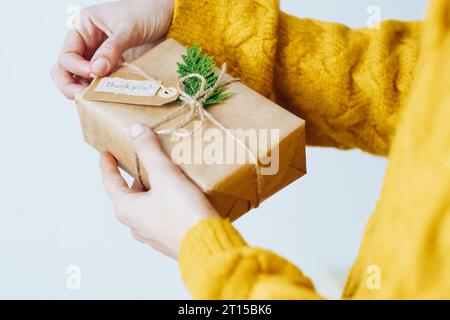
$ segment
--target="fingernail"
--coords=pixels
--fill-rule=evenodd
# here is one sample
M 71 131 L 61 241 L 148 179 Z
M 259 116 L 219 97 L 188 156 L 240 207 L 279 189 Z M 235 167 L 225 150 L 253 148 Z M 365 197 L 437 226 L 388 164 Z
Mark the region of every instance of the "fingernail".
M 141 124 L 137 123 L 138 124 L 133 124 L 130 128 L 129 133 L 130 131 L 130 137 L 133 139 L 137 138 L 140 135 L 145 131 L 145 127 Z
M 89 73 L 89 77 L 93 79 L 95 79 L 97 76 L 93 73 Z
M 108 70 L 109 66 L 109 64 L 107 60 L 103 58 L 98 58 L 100 59 L 95 60 L 93 64 L 92 65 L 92 70 L 95 75 L 101 75 L 105 74 Z

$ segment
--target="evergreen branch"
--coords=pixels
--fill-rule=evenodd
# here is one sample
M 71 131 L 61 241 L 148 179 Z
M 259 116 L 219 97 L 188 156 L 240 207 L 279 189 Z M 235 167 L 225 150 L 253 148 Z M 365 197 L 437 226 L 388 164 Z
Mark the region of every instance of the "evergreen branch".
M 178 68 L 177 72 L 179 77 L 182 78 L 190 74 L 197 73 L 204 77 L 206 81 L 205 91 L 211 88 L 218 82 L 218 76 L 216 73 L 216 69 L 214 59 L 212 56 L 204 55 L 201 54 L 202 50 L 198 44 L 187 48 L 186 54 L 182 55 L 182 59 L 184 63 L 177 63 Z M 203 105 L 206 108 L 212 105 L 218 104 L 222 102 L 233 94 L 226 92 L 224 86 L 219 86 L 206 100 Z M 188 95 L 193 96 L 200 90 L 201 84 L 201 80 L 195 77 L 185 80 L 183 83 L 185 87 L 185 91 Z

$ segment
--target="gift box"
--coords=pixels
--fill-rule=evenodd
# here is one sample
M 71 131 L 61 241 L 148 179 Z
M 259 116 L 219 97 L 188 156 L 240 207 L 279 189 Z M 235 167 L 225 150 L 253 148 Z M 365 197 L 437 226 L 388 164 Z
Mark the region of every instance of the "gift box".
M 171 128 L 178 127 L 171 134 L 158 135 L 164 151 L 179 165 L 188 178 L 202 190 L 222 216 L 235 220 L 306 173 L 305 148 L 305 125 L 304 121 L 248 87 L 242 82 L 236 81 L 229 84 L 226 89 L 231 95 L 222 102 L 206 108 L 208 117 L 187 118 L 184 111 L 175 117 L 167 117 L 184 106 L 173 94 L 165 95 L 161 90 L 177 88 L 177 62 L 181 62 L 186 48 L 172 39 L 168 39 L 128 65 L 122 67 L 108 77 L 117 79 L 146 80 L 148 75 L 158 83 L 163 84 L 152 97 L 148 98 L 141 94 L 130 96 L 120 93 L 97 92 L 101 79 L 95 80 L 86 91 L 75 97 L 85 141 L 97 150 L 111 152 L 117 160 L 121 168 L 148 188 L 152 188 L 143 167 L 133 150 L 129 140 L 128 129 L 133 123 L 142 123 L 161 131 Z M 166 97 L 172 98 L 170 103 L 163 104 Z M 234 79 L 226 73 L 225 81 Z M 146 90 L 151 87 L 141 87 L 139 89 Z

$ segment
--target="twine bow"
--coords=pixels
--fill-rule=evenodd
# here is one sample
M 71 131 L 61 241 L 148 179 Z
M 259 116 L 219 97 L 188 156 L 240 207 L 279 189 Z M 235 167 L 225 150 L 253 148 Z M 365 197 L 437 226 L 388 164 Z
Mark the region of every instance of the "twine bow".
M 152 125 L 152 128 L 157 135 L 176 135 L 181 137 L 185 137 L 194 133 L 201 128 L 206 119 L 222 130 L 239 145 L 243 147 L 252 159 L 255 165 L 255 170 L 257 190 L 256 191 L 257 196 L 255 205 L 252 207 L 256 208 L 260 205 L 262 193 L 262 181 L 260 165 L 258 157 L 247 145 L 247 144 L 236 136 L 231 130 L 226 127 L 204 108 L 204 102 L 214 93 L 217 88 L 228 85 L 232 83 L 240 81 L 239 79 L 234 79 L 227 81 L 223 81 L 227 70 L 227 66 L 225 62 L 222 67 L 215 85 L 206 90 L 207 84 L 206 78 L 197 73 L 193 73 L 178 79 L 176 91 L 180 94 L 179 98 L 183 103 L 180 107 L 160 119 Z M 184 81 L 191 78 L 196 78 L 200 80 L 200 87 L 197 93 L 192 97 L 184 91 L 185 86 Z M 134 64 L 124 62 L 123 66 L 127 67 L 135 71 L 148 80 L 155 80 L 141 68 Z M 182 115 L 187 109 L 189 113 L 187 117 L 185 117 L 179 122 L 173 126 L 165 129 L 156 129 L 160 126 Z M 187 133 L 179 130 L 198 117 L 200 120 L 200 125 Z M 142 177 L 140 171 L 139 161 L 137 159 L 137 165 L 139 180 L 142 185 Z M 162 84 L 161 84 L 161 90 L 171 90 Z

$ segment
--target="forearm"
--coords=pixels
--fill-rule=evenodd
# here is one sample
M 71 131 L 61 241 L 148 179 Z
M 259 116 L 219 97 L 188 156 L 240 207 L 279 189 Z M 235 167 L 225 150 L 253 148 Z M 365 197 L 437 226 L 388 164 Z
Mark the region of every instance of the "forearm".
M 168 36 L 187 44 L 199 44 L 217 58 L 219 63 L 228 62 L 233 68 L 232 73 L 240 77 L 251 87 L 262 94 L 269 97 L 307 121 L 307 140 L 309 144 L 342 148 L 358 148 L 375 154 L 386 155 L 396 130 L 399 115 L 412 81 L 419 51 L 420 23 L 387 21 L 383 23 L 380 29 L 370 29 L 351 30 L 343 25 L 293 17 L 279 11 L 277 0 L 226 0 L 208 1 L 176 0 L 175 14 Z
M 379 155 L 387 155 L 397 127 L 398 119 L 410 89 L 419 53 L 419 45 L 420 23 L 412 22 L 387 21 L 382 23 L 379 29 L 365 29 L 353 30 L 339 24 L 322 22 L 306 19 L 300 19 L 280 13 L 278 32 L 277 66 L 275 70 L 274 88 L 281 104 L 308 121 L 307 135 L 309 144 L 349 149 L 357 148 Z

